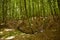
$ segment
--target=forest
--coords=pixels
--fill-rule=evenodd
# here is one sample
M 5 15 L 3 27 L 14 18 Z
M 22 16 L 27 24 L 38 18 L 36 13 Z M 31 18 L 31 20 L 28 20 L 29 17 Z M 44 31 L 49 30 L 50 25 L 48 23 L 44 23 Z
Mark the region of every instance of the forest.
M 0 40 L 59 40 L 60 38 L 59 39 L 60 35 L 60 0 L 0 0 Z

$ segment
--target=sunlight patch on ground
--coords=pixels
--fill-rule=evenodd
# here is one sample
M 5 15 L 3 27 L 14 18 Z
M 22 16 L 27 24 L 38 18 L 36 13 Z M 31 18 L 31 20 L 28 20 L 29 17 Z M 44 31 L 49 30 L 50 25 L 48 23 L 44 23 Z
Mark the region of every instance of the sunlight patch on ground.
M 15 38 L 15 36 L 11 36 L 4 39 L 9 40 L 10 40 L 14 38 Z
M 0 34 L 3 34 L 2 30 L 1 32 L 0 30 Z
M 14 29 L 4 29 L 4 31 L 14 31 Z

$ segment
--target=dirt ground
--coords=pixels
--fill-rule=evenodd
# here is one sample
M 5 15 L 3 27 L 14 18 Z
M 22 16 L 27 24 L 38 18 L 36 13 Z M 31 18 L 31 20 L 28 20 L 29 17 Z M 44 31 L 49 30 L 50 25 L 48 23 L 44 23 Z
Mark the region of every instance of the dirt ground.
M 48 16 L 50 17 L 33 17 L 28 19 L 22 20 L 8 20 L 6 21 L 7 29 L 8 29 L 14 29 L 10 31 L 10 30 L 9 31 L 7 30 L 7 32 L 5 27 L 4 29 L 0 31 L 0 39 L 3 40 L 7 40 L 9 39 L 7 38 L 11 36 L 16 36 L 13 38 L 8 40 L 53 40 L 57 40 L 59 32 L 59 30 L 60 24 L 59 26 L 60 22 L 60 18 L 56 19 L 58 18 L 53 18 L 53 16 Z M 1 26 L 0 25 L 0 27 L 1 27 Z M 17 30 L 17 31 L 16 32 L 16 30 Z

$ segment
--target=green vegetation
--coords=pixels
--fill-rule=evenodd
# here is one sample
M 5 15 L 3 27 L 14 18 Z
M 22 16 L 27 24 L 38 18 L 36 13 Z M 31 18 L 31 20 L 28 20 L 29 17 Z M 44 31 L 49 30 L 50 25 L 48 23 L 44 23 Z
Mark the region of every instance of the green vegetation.
M 3 38 L 1 39 L 6 40 L 4 39 L 10 36 L 17 36 L 12 40 L 59 40 L 60 25 L 60 11 L 59 13 L 60 9 L 60 1 L 58 0 L 0 0 L 0 38 Z M 5 31 L 5 29 L 15 29 L 11 31 Z
M 39 1 L 35 0 L 21 0 L 23 1 L 19 0 L 15 1 L 17 0 L 3 0 L 5 1 L 1 0 L 0 1 L 0 11 L 1 9 L 0 13 L 1 17 L 0 15 L 1 19 L 0 17 L 1 20 L 14 19 L 12 18 L 17 19 L 21 19 L 22 16 L 22 18 L 26 16 L 28 17 L 35 16 L 47 16 L 51 14 L 56 14 L 54 13 L 58 14 L 59 11 L 58 6 L 57 0 L 37 0 Z M 37 13 L 38 13 L 38 14 L 37 15 Z M 5 17 L 5 18 L 4 19 L 4 17 Z

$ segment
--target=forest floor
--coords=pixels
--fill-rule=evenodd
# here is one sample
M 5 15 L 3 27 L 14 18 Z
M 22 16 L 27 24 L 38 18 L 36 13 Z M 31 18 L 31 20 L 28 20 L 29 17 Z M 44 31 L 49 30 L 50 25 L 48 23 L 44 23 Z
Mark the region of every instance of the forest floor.
M 40 30 L 40 32 L 39 31 L 34 33 L 34 34 L 29 34 L 29 33 L 28 34 L 21 32 L 20 30 L 16 30 L 16 29 L 8 29 L 8 28 L 5 28 L 0 30 L 0 40 L 55 40 L 56 36 L 57 36 L 56 32 L 58 31 L 59 24 L 58 24 L 57 23 L 53 21 L 52 17 L 51 20 L 49 19 L 50 20 L 48 23 L 45 23 L 45 26 L 46 26 L 46 24 L 48 24 L 47 27 L 44 27 L 44 30 Z M 35 25 L 34 27 L 37 26 Z M 45 20 L 48 21 L 48 20 Z M 35 24 L 33 23 L 33 24 Z M 29 29 L 31 29 L 29 28 Z M 34 30 L 34 28 L 33 29 Z M 27 32 L 29 31 L 29 30 Z M 39 22 L 39 21 L 38 21 Z M 26 22 L 27 23 L 27 22 Z M 39 24 L 39 23 L 38 23 Z

